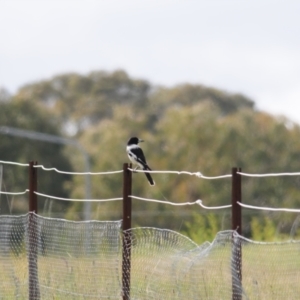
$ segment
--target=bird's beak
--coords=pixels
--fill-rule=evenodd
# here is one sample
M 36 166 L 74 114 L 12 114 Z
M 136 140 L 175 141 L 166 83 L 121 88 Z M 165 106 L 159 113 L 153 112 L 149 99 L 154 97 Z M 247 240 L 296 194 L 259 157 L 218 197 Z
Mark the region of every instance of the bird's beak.
M 139 138 L 139 142 L 144 142 L 144 140 L 140 139 Z

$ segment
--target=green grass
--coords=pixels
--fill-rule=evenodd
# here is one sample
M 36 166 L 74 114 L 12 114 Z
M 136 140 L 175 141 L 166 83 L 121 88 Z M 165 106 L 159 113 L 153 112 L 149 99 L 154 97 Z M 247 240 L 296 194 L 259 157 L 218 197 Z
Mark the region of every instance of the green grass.
M 160 248 L 134 247 L 132 251 L 131 270 L 131 299 L 231 299 L 232 295 L 231 260 L 231 243 L 223 243 L 218 243 L 208 251 L 200 252 L 194 251 L 178 253 L 171 247 Z M 67 253 L 62 256 L 38 256 L 38 263 L 39 285 L 42 299 L 121 299 L 121 252 L 114 255 L 75 256 Z M 246 242 L 242 248 L 242 278 L 243 288 L 248 298 L 244 297 L 243 299 L 299 299 L 300 291 L 300 244 L 295 243 L 269 244 L 254 244 Z M 28 263 L 26 255 L 22 253 L 17 256 L 11 254 L 1 255 L 0 260 L 0 299 L 28 299 Z

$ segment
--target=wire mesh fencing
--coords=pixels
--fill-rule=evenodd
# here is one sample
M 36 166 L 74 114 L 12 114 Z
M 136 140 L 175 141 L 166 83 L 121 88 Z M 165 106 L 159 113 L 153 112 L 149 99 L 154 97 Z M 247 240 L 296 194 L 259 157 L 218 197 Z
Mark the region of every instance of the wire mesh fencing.
M 110 299 L 118 299 L 120 292 L 120 237 L 120 231 L 121 221 L 110 221 L 106 222 L 96 221 L 75 222 L 59 219 L 52 219 L 39 216 L 35 214 L 30 213 L 21 217 L 9 216 L 0 216 L 1 248 L 0 260 L 1 270 L 0 291 L 0 299 Z M 32 236 L 35 236 L 34 246 L 30 240 Z M 36 256 L 32 255 L 36 248 Z
M 121 221 L 72 221 L 44 217 L 31 213 L 20 216 L 0 216 L 0 299 L 122 299 L 125 295 L 129 299 L 293 299 L 299 299 L 300 261 L 299 257 L 300 241 L 291 240 L 286 242 L 276 243 L 254 242 L 239 235 L 234 231 L 219 232 L 212 243 L 207 242 L 199 246 L 188 238 L 174 231 L 154 228 L 135 228 L 122 233 Z M 122 267 L 126 269 L 128 284 L 126 290 L 122 284 Z M 122 251 L 129 255 L 129 265 L 122 265 Z M 123 233 L 129 237 L 123 246 Z

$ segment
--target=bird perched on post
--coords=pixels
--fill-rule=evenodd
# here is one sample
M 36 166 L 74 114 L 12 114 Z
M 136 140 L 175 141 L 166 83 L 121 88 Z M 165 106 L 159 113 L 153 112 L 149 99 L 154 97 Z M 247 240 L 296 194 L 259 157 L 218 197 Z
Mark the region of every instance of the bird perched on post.
M 138 144 L 139 142 L 143 142 L 143 140 L 136 137 L 131 137 L 128 142 L 126 148 L 127 154 L 131 162 L 135 165 L 143 170 L 147 171 L 147 170 L 151 171 L 151 169 L 148 165 L 145 158 L 143 151 L 139 146 Z M 151 186 L 154 186 L 155 184 L 150 174 L 150 173 L 145 172 L 145 174 Z

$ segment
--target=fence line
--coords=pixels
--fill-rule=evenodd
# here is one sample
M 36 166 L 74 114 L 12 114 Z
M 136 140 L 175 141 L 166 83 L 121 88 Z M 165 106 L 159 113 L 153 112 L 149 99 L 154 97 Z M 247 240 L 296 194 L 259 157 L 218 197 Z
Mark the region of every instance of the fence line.
M 209 210 L 226 209 L 232 207 L 232 204 L 225 205 L 219 206 L 214 206 L 210 207 L 204 205 L 202 200 L 199 199 L 192 202 L 186 202 L 180 203 L 169 201 L 147 198 L 131 195 L 129 196 L 133 199 L 151 202 L 159 203 L 176 206 L 193 205 L 197 204 L 203 208 Z M 154 171 L 136 170 L 128 166 L 128 170 L 132 172 L 145 173 L 167 174 L 188 175 L 210 180 L 228 178 L 232 178 L 232 174 L 223 175 L 217 176 L 205 176 L 200 172 L 176 171 L 169 170 L 161 171 Z M 118 197 L 103 199 L 87 199 L 65 198 L 46 194 L 35 191 L 34 192 L 35 195 L 56 200 L 66 201 L 83 202 L 104 202 L 119 201 L 123 199 L 122 197 Z M 118 174 L 124 172 L 123 170 L 100 172 L 70 172 L 62 171 L 56 168 L 47 168 L 42 165 L 34 164 L 32 168 L 40 168 L 46 171 L 54 171 L 58 173 L 74 175 L 103 175 Z M 300 172 L 267 173 L 263 174 L 254 174 L 236 171 L 238 175 L 249 177 L 258 177 L 291 176 L 300 176 Z M 238 202 L 237 200 L 237 204 L 245 208 L 268 211 L 277 211 L 290 212 L 294 213 L 296 212 L 300 212 L 300 209 L 281 208 L 263 207 L 255 206 L 243 203 Z M 16 192 L 0 191 L 0 194 L 16 196 L 26 194 L 31 190 L 27 189 L 22 192 Z M 0 160 L 0 164 L 6 164 L 19 166 L 24 167 L 29 167 L 30 164 L 21 163 L 9 161 Z
M 283 173 L 253 174 L 243 173 L 240 168 L 232 168 L 232 174 L 213 177 L 208 177 L 204 176 L 199 172 L 194 173 L 185 171 L 145 171 L 151 173 L 180 174 L 195 176 L 206 179 L 218 179 L 232 177 L 231 184 L 231 205 L 207 207 L 202 204 L 202 200 L 199 199 L 193 202 L 177 203 L 166 201 L 139 197 L 132 195 L 132 172 L 134 171 L 131 166 L 126 163 L 121 171 L 90 173 L 79 173 L 69 172 L 70 174 L 79 175 L 84 175 L 88 174 L 95 175 L 105 175 L 110 174 L 123 173 L 123 197 L 107 199 L 73 199 L 57 197 L 40 193 L 37 191 L 38 167 L 48 171 L 64 172 L 53 168 L 46 168 L 32 161 L 28 164 L 21 164 L 13 162 L 8 162 L 0 161 L 0 163 L 29 167 L 29 188 L 23 192 L 16 193 L 2 192 L 0 193 L 11 195 L 18 195 L 28 193 L 29 197 L 29 212 L 36 215 L 38 211 L 37 196 L 47 197 L 59 200 L 70 201 L 98 201 L 98 202 L 123 200 L 123 234 L 122 271 L 122 293 L 123 300 L 130 300 L 131 258 L 131 250 L 132 238 L 131 234 L 132 208 L 131 203 L 132 199 L 168 204 L 177 206 L 197 204 L 206 209 L 220 209 L 231 208 L 232 216 L 232 230 L 242 237 L 242 207 L 246 208 L 276 211 L 300 212 L 300 210 L 294 209 L 259 207 L 252 206 L 242 203 L 242 195 L 241 182 L 242 176 L 257 177 L 284 176 L 299 176 L 300 173 Z M 28 225 L 33 233 L 29 240 L 29 254 L 28 258 L 29 266 L 29 299 L 40 299 L 39 285 L 36 279 L 38 275 L 36 235 L 36 225 L 30 216 Z M 242 299 L 242 295 L 238 287 L 242 286 L 242 253 L 241 244 L 237 242 L 236 234 L 232 234 L 232 299 L 238 300 Z M 141 169 L 136 172 L 146 172 Z

